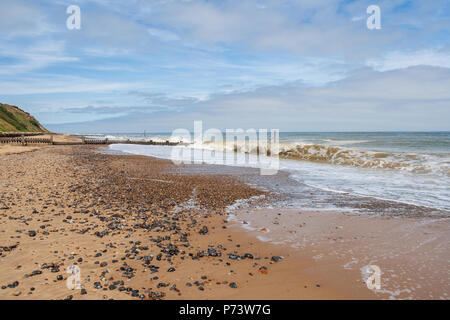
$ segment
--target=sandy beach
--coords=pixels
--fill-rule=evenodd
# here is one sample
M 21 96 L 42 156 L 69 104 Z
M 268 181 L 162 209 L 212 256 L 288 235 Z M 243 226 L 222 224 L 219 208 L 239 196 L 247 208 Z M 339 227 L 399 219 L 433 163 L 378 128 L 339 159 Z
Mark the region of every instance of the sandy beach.
M 270 208 L 271 193 L 250 186 L 232 174 L 190 170 L 189 166 L 176 166 L 169 161 L 142 156 L 105 154 L 98 147 L 80 146 L 46 146 L 18 154 L 11 150 L 1 154 L 0 183 L 0 299 L 387 299 L 391 298 L 448 299 L 449 224 L 447 218 L 399 218 L 363 215 L 347 212 Z M 360 269 L 369 264 L 377 264 L 382 270 L 382 289 L 376 291 L 368 290 Z M 79 267 L 81 288 L 69 289 L 66 282 L 71 275 L 66 269 L 74 265 Z M 238 200 L 253 198 L 265 209 L 242 206 L 228 215 L 229 209 Z M 256 175 L 251 169 L 246 175 Z
M 25 146 L 20 145 L 4 144 L 0 144 L 0 156 L 5 155 L 18 154 L 38 150 L 49 146 L 38 145 L 32 144 Z M 46 139 L 53 137 L 54 141 L 63 143 L 66 142 L 77 142 L 82 141 L 75 136 L 67 134 L 43 134 L 38 136 L 39 138 Z

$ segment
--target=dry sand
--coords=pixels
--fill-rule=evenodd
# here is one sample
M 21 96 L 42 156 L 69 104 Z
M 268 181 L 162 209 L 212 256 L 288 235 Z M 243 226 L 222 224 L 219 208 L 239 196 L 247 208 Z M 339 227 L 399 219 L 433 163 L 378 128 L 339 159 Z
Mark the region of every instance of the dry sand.
M 0 156 L 5 155 L 17 154 L 29 152 L 38 150 L 43 148 L 50 147 L 49 145 L 35 144 L 29 144 L 26 146 L 15 144 L 0 144 Z M 35 136 L 29 138 L 40 138 L 47 139 L 53 136 L 54 142 L 77 142 L 82 141 L 77 137 L 72 135 L 66 134 L 55 134 L 51 135 L 46 133 L 45 135 Z
M 14 145 L 7 144 L 3 145 L 0 145 L 0 156 L 5 155 L 18 154 L 33 151 L 35 151 L 41 148 L 42 147 L 34 146 L 26 146 Z

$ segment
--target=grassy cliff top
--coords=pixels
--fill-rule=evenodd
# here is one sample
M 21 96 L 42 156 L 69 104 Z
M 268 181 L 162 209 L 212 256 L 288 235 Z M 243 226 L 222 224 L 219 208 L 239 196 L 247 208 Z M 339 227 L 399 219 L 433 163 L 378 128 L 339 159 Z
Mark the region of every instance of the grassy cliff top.
M 35 118 L 28 113 L 15 106 L 0 103 L 0 132 L 50 132 L 42 126 Z

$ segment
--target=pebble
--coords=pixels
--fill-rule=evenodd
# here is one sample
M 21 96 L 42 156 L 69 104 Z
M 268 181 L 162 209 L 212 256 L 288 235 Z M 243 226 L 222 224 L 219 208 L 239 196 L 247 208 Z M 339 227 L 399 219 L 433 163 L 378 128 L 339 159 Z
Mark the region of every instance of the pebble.
M 201 230 L 200 229 L 199 234 L 204 235 L 208 233 L 208 231 L 209 231 L 207 226 L 203 226 Z
M 272 256 L 271 260 L 275 262 L 277 262 L 283 259 L 283 257 L 279 256 Z

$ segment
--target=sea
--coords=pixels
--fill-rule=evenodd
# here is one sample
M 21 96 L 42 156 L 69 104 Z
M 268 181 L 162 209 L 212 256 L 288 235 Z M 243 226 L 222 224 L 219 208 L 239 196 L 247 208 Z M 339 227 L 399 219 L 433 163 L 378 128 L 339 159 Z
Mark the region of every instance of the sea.
M 246 167 L 260 167 L 269 160 L 277 160 L 277 168 L 288 173 L 289 178 L 297 182 L 294 191 L 292 185 L 286 186 L 291 194 L 297 194 L 291 205 L 314 208 L 326 208 L 335 209 L 338 202 L 340 208 L 355 208 L 355 199 L 360 198 L 362 202 L 372 199 L 377 203 L 402 204 L 429 210 L 430 214 L 450 216 L 450 132 L 279 132 L 279 146 L 271 152 L 262 154 L 258 141 L 259 137 L 227 145 L 219 140 L 196 141 L 193 137 L 191 140 L 169 133 L 122 133 L 86 135 L 91 138 L 102 139 L 106 138 L 120 142 L 109 146 L 110 150 L 131 154 L 143 155 L 174 160 L 174 154 L 182 154 L 183 161 L 192 161 L 196 163 L 215 164 Z M 127 140 L 135 141 L 176 142 L 184 142 L 183 146 L 170 146 L 127 144 Z M 235 157 L 233 162 L 216 160 L 228 158 L 231 154 Z M 257 160 L 264 158 L 266 162 Z

